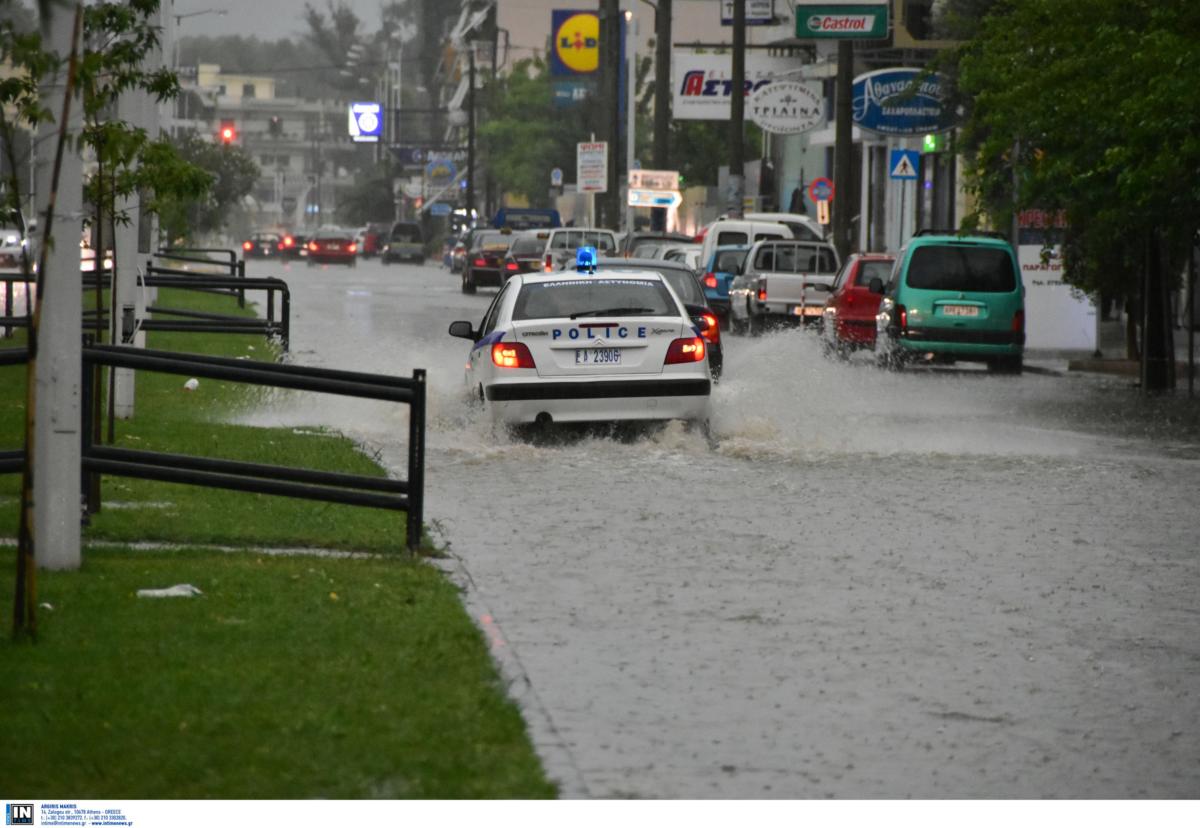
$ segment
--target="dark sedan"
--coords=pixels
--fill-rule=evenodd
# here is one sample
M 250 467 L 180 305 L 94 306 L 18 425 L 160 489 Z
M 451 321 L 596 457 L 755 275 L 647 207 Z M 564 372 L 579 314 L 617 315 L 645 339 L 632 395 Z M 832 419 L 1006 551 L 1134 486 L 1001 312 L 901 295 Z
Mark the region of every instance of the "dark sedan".
M 514 235 L 509 231 L 476 231 L 473 235 L 465 260 L 462 277 L 462 292 L 468 294 L 475 293 L 477 287 L 484 286 L 502 287 L 506 279 L 504 268 L 505 257 L 514 239 Z
M 718 318 L 709 304 L 694 271 L 681 263 L 658 259 L 602 258 L 597 261 L 597 272 L 605 270 L 621 270 L 652 271 L 661 274 L 684 304 L 698 332 L 709 345 L 708 359 L 714 381 L 720 377 L 723 369 L 723 353 Z
M 258 232 L 253 234 L 241 244 L 244 258 L 273 258 L 279 256 L 281 251 L 282 237 L 276 233 Z
M 342 264 L 352 267 L 356 266 L 357 245 L 353 237 L 347 233 L 341 232 L 324 232 L 318 231 L 309 240 L 307 246 L 308 250 L 307 261 L 310 266 L 318 264 Z

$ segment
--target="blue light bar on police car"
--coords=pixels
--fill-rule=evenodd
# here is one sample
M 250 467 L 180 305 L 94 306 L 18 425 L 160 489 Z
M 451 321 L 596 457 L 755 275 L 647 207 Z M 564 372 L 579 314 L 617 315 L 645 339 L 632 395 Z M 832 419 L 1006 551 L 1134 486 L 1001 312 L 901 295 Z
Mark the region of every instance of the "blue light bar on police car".
M 577 272 L 587 274 L 594 274 L 596 271 L 597 259 L 597 252 L 595 247 L 591 246 L 582 246 L 577 249 L 576 262 L 576 268 Z

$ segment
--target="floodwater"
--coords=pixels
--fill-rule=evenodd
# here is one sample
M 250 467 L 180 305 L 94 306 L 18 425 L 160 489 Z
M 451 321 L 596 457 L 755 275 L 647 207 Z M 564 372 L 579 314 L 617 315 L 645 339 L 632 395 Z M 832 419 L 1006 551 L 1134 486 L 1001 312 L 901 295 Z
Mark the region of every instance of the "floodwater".
M 450 320 L 480 320 L 493 292 L 463 296 L 456 277 L 438 268 L 361 262 L 356 269 L 288 265 L 252 263 L 252 275 L 280 275 L 292 286 L 292 353 L 296 363 L 398 374 L 426 367 L 430 383 L 426 519 L 470 586 L 467 599 L 511 684 L 548 771 L 567 796 L 683 798 L 1025 798 L 1193 797 L 1200 789 L 1200 563 L 1200 429 L 1195 406 L 1180 400 L 1142 401 L 1119 379 L 1037 373 L 1001 378 L 973 368 L 881 373 L 865 362 L 827 362 L 810 336 L 799 332 L 726 340 L 726 377 L 713 393 L 713 445 L 675 425 L 639 436 L 576 435 L 532 443 L 496 431 L 463 404 L 462 370 L 469 344 L 445 334 Z M 331 426 L 355 437 L 403 476 L 408 421 L 403 405 L 288 394 L 247 415 L 248 421 Z

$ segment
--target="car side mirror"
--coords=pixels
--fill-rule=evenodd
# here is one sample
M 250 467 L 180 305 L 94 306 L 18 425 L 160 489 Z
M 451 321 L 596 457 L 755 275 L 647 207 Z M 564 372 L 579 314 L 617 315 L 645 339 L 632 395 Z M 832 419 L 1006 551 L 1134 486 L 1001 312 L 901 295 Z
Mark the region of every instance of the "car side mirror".
M 874 294 L 881 295 L 884 293 L 884 286 L 882 281 L 879 277 L 874 277 L 869 280 L 868 287 L 869 291 Z
M 449 335 L 460 338 L 468 339 L 472 341 L 477 341 L 479 337 L 471 322 L 467 321 L 455 321 L 450 324 L 449 329 Z

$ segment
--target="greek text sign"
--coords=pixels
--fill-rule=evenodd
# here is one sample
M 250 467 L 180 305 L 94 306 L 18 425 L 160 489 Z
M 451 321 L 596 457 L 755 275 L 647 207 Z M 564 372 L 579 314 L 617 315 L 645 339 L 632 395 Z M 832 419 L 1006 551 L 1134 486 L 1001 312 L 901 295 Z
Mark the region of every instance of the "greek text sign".
M 775 81 L 756 90 L 749 98 L 746 111 L 752 121 L 767 132 L 778 134 L 796 134 L 808 131 L 825 121 L 823 101 L 818 84 L 793 81 Z
M 941 77 L 916 68 L 880 69 L 855 78 L 852 95 L 853 120 L 860 128 L 891 135 L 916 135 L 944 131 L 952 126 L 952 117 L 945 104 L 946 93 Z
M 699 54 L 681 51 L 674 54 L 672 62 L 673 96 L 672 116 L 678 120 L 727 120 L 731 117 L 730 102 L 732 91 L 732 55 Z M 796 68 L 795 58 L 747 54 L 745 62 L 745 80 L 743 94 L 748 95 L 773 82 L 778 75 Z

